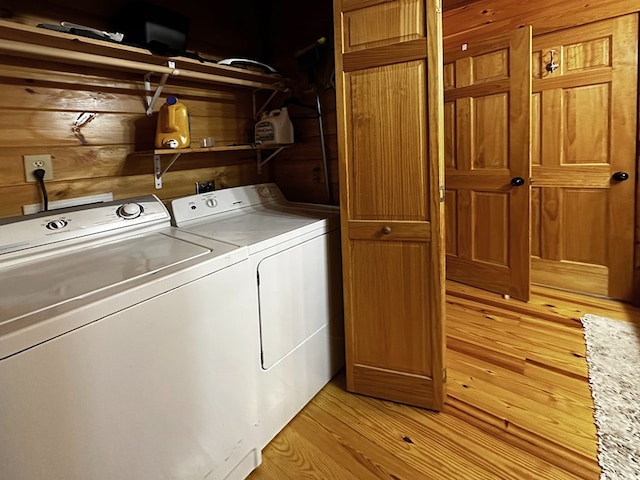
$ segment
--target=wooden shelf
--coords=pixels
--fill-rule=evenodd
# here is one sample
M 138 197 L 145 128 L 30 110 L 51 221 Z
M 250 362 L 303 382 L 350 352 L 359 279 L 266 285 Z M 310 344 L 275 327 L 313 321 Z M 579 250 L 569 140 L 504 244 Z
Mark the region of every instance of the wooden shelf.
M 287 80 L 279 76 L 216 64 L 212 61 L 203 62 L 187 57 L 165 57 L 151 54 L 148 50 L 108 41 L 104 41 L 17 23 L 0 19 L 0 54 L 22 58 L 51 61 L 72 65 L 98 67 L 110 70 L 123 71 L 148 75 L 153 73 L 198 82 L 277 91 L 286 91 Z
M 254 146 L 250 144 L 242 144 L 240 145 L 232 145 L 208 147 L 195 147 L 179 149 L 156 149 L 145 151 L 134 152 L 129 155 L 132 157 L 158 155 L 169 155 L 193 153 L 216 152 L 234 151 L 243 150 L 254 150 L 267 148 L 267 146 Z
M 162 188 L 162 176 L 169 170 L 182 154 L 235 151 L 248 150 L 255 150 L 257 153 L 257 166 L 259 174 L 264 165 L 284 149 L 293 144 L 272 144 L 264 145 L 242 144 L 240 145 L 232 145 L 208 147 L 198 147 L 178 149 L 156 149 L 145 151 L 133 152 L 128 156 L 133 157 L 152 156 L 154 164 L 154 180 L 156 189 Z M 167 166 L 163 170 L 162 165 L 162 157 L 172 155 Z M 262 150 L 275 150 L 265 159 L 262 158 Z
M 166 57 L 155 55 L 145 49 L 104 40 L 100 40 L 4 20 L 0 20 L 0 55 L 22 59 L 31 59 L 69 65 L 82 66 L 143 75 L 146 99 L 146 115 L 152 115 L 155 102 L 159 97 L 166 82 L 171 78 L 208 84 L 227 85 L 252 90 L 254 97 L 254 117 L 258 116 L 275 94 L 287 90 L 289 81 L 281 76 L 217 64 L 213 61 L 201 61 L 186 57 Z M 288 145 L 257 145 L 245 144 L 202 148 L 198 147 L 183 149 L 158 149 L 131 153 L 130 157 L 152 156 L 154 161 L 155 188 L 162 188 L 162 177 L 182 154 L 231 151 L 238 150 L 257 150 L 257 171 Z M 271 90 L 271 95 L 260 110 L 256 110 L 255 95 L 257 90 Z M 162 156 L 172 155 L 168 165 L 163 169 L 161 163 Z M 152 75 L 160 75 L 154 92 L 151 83 Z M 261 151 L 274 150 L 266 159 L 262 158 Z

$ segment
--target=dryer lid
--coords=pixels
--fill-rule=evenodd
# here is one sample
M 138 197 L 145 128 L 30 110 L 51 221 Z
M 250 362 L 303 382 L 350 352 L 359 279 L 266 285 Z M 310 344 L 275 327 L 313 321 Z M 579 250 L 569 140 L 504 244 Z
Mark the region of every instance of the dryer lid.
M 240 246 L 247 246 L 250 254 L 312 232 L 320 235 L 339 227 L 339 220 L 338 213 L 317 209 L 288 208 L 279 203 L 249 207 L 236 211 L 214 216 L 201 223 L 195 223 L 182 227 L 187 231 Z

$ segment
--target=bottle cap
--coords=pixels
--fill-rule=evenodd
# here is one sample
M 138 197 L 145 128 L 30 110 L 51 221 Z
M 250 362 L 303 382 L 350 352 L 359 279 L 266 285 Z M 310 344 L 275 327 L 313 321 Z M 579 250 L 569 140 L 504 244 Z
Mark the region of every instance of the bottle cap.
M 168 96 L 166 100 L 166 103 L 169 105 L 173 105 L 177 103 L 178 101 L 177 97 L 175 96 Z

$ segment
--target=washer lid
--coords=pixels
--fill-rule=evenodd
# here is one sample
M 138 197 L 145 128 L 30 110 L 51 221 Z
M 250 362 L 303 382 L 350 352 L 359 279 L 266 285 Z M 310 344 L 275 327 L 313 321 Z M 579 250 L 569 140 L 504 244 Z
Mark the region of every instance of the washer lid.
M 74 300 L 80 300 L 93 293 L 119 285 L 145 275 L 150 276 L 170 267 L 210 253 L 210 249 L 158 233 L 152 233 L 132 237 L 110 243 L 98 245 L 11 266 L 0 270 L 0 337 L 8 323 L 35 312 L 63 305 Z

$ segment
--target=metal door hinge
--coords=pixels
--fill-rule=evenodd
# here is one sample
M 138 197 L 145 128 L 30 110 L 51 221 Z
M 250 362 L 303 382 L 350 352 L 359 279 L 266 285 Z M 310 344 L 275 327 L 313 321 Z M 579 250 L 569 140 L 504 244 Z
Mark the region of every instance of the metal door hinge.
M 440 196 L 439 194 L 439 199 L 440 203 L 444 203 L 445 201 L 445 186 L 440 186 L 439 188 Z
M 447 379 L 447 372 L 446 368 L 443 368 L 442 375 L 443 373 L 443 383 L 446 383 Z
M 435 12 L 439 14 L 442 13 L 442 0 L 435 0 Z

